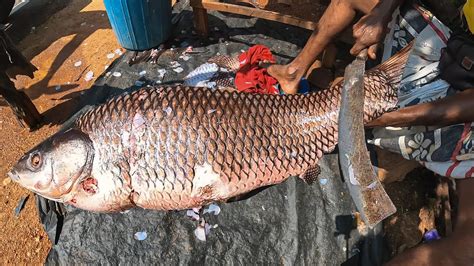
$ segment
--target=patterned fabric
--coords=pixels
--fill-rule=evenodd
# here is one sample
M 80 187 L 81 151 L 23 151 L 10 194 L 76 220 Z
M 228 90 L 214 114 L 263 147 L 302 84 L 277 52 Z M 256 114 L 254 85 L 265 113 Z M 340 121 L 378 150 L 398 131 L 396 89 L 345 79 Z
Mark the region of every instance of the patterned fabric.
M 387 59 L 412 41 L 415 42 L 405 70 L 399 91 L 399 107 L 403 107 L 433 101 L 451 94 L 456 93 L 446 82 L 438 77 L 438 64 L 442 48 L 445 47 L 451 31 L 426 10 L 416 5 L 410 6 L 406 5 L 394 13 L 390 32 L 385 40 L 383 60 Z M 380 128 L 373 131 L 374 139 L 368 142 L 384 149 L 401 154 L 404 158 L 418 161 L 427 168 L 441 175 L 456 178 L 474 177 L 474 123 L 466 123 L 441 128 L 423 127 L 395 128 Z

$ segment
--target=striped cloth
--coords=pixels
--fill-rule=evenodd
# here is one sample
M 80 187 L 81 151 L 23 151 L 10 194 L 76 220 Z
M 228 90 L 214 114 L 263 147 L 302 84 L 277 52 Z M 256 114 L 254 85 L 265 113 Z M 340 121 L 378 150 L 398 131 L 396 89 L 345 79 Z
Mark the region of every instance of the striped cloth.
M 438 65 L 442 47 L 445 47 L 450 35 L 450 30 L 428 11 L 417 5 L 405 5 L 395 12 L 390 26 L 391 30 L 385 39 L 383 60 L 385 60 L 400 50 L 413 40 L 414 46 L 406 66 L 399 92 L 399 107 L 404 107 L 421 103 L 430 102 L 457 93 L 445 81 L 439 78 Z M 383 149 L 401 154 L 404 158 L 418 161 L 427 168 L 440 175 L 455 178 L 461 178 L 474 177 L 474 123 L 470 123 L 453 125 L 441 128 L 425 127 L 395 128 L 391 127 L 373 129 L 374 139 L 368 141 Z

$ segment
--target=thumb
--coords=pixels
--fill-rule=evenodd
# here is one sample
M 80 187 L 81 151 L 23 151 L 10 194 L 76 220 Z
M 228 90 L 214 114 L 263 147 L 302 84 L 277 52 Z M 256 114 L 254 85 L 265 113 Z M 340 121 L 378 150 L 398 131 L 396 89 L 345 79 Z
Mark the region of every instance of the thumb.
M 365 48 L 363 44 L 359 42 L 356 42 L 351 49 L 350 52 L 351 55 L 356 56 L 360 53 L 360 51 L 364 49 Z
M 373 60 L 377 59 L 376 58 L 376 55 L 378 47 L 379 44 L 377 43 L 372 45 L 368 48 L 368 56 Z

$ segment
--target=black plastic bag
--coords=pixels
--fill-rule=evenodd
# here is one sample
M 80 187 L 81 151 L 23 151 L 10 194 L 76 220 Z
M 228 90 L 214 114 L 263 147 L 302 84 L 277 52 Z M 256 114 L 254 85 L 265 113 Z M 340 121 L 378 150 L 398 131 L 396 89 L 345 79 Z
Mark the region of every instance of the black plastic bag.
M 448 40 L 447 47 L 443 49 L 439 64 L 440 77 L 446 81 L 457 90 L 463 90 L 471 88 L 474 88 L 474 36 L 468 33 L 463 33 L 459 34 L 455 34 Z

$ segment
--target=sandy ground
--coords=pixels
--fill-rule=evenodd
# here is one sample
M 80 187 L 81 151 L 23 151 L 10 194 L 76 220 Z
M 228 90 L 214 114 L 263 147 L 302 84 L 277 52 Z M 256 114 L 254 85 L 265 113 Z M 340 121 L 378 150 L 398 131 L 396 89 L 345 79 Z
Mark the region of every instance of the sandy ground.
M 92 85 L 95 79 L 88 81 L 84 80 L 86 73 L 91 70 L 97 78 L 114 59 L 107 59 L 107 54 L 114 52 L 119 46 L 111 29 L 101 0 L 73 0 L 67 7 L 50 17 L 45 23 L 31 31 L 29 35 L 18 44 L 19 50 L 39 68 L 33 79 L 21 77 L 16 81 L 17 88 L 23 88 L 49 123 L 34 133 L 20 127 L 9 108 L 0 100 L 0 264 L 40 264 L 44 262 L 50 247 L 50 243 L 39 221 L 33 195 L 7 179 L 6 173 L 22 154 L 56 131 L 59 124 L 71 115 L 77 102 L 74 98 Z M 421 214 L 427 204 L 424 199 L 420 204 L 412 204 L 410 200 L 406 200 L 417 188 L 424 187 L 423 177 L 419 177 L 403 185 L 401 182 L 391 193 L 399 207 L 398 220 L 392 219 L 388 227 L 394 235 L 394 249 L 411 243 L 416 244 L 421 238 L 421 228 L 429 228 L 433 217 L 423 219 Z M 19 217 L 15 217 L 14 210 L 20 197 L 30 195 L 30 197 Z M 292 10 L 296 15 L 306 9 L 303 5 L 300 10 Z M 75 68 L 74 63 L 82 61 L 81 66 Z
M 20 127 L 9 108 L 6 107 L 4 101 L 0 98 L 0 263 L 7 264 L 32 264 L 37 265 L 43 263 L 49 251 L 50 243 L 39 221 L 33 195 L 7 179 L 6 173 L 21 155 L 57 130 L 57 125 L 70 116 L 76 102 L 73 98 L 92 85 L 95 79 L 87 82 L 83 79 L 86 72 L 93 71 L 95 77 L 99 76 L 113 60 L 107 58 L 107 53 L 112 53 L 120 47 L 110 27 L 102 0 L 74 0 L 64 9 L 57 13 L 40 26 L 35 28 L 26 38 L 19 43 L 18 47 L 29 60 L 39 69 L 35 74 L 34 80 L 20 76 L 16 83 L 17 88 L 23 88 L 37 107 L 39 111 L 45 115 L 48 125 L 33 133 L 26 129 Z M 25 207 L 17 218 L 14 214 L 14 210 L 20 197 L 30 195 Z M 78 67 L 73 66 L 76 61 L 82 61 L 82 65 Z

